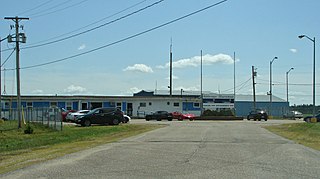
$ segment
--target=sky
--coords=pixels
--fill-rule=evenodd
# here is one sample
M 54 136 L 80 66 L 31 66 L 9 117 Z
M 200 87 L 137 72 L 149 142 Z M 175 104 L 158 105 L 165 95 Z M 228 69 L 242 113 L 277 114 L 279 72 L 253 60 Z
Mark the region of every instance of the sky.
M 168 90 L 170 47 L 172 47 L 173 61 L 173 90 L 183 90 L 187 93 L 201 90 L 201 50 L 202 52 L 202 90 L 225 94 L 233 94 L 234 80 L 236 81 L 236 94 L 252 94 L 252 65 L 257 72 L 256 83 L 256 94 L 266 95 L 270 85 L 270 61 L 277 57 L 272 64 L 272 94 L 286 100 L 286 72 L 293 68 L 288 74 L 289 98 L 290 105 L 312 104 L 313 44 L 308 38 L 299 39 L 298 36 L 304 34 L 311 38 L 316 38 L 316 105 L 320 105 L 319 49 L 320 35 L 320 0 L 228 0 L 224 1 L 214 0 L 80 0 L 17 0 L 15 4 L 8 0 L 1 0 L 0 23 L 0 35 L 2 39 L 16 32 L 9 27 L 15 23 L 11 20 L 6 20 L 5 17 L 26 17 L 30 20 L 21 20 L 19 32 L 25 34 L 27 38 L 26 43 L 20 43 L 20 61 L 21 95 L 129 95 L 144 90 Z M 15 52 L 10 56 L 16 44 L 3 40 L 1 44 L 2 70 L 1 88 L 2 94 L 16 94 L 16 67 Z

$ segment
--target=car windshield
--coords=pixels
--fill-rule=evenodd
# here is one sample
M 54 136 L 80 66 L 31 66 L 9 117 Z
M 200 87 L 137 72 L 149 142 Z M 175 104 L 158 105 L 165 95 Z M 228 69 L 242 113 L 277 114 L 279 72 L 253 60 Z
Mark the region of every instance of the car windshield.
M 87 114 L 90 114 L 97 113 L 98 110 L 99 112 L 99 108 L 95 109 L 94 109 L 88 112 Z

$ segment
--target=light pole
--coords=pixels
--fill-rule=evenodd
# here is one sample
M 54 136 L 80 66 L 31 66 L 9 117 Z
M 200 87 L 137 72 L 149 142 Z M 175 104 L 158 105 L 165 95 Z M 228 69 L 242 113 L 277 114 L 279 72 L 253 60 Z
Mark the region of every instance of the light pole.
M 287 101 L 289 105 L 288 89 L 288 75 L 290 71 L 294 69 L 295 68 L 290 68 L 289 71 L 286 72 L 286 89 Z
M 313 54 L 313 118 L 315 118 L 315 111 L 316 113 L 315 106 L 315 65 L 316 47 L 315 48 L 316 43 L 315 36 L 313 39 L 309 37 L 306 35 L 301 35 L 297 37 L 301 39 L 305 37 L 308 39 L 313 42 L 313 49 L 314 47 Z
M 278 59 L 278 57 L 274 57 L 270 62 L 270 92 L 269 90 L 270 99 L 269 116 L 272 116 L 272 64 L 274 61 L 274 60 Z

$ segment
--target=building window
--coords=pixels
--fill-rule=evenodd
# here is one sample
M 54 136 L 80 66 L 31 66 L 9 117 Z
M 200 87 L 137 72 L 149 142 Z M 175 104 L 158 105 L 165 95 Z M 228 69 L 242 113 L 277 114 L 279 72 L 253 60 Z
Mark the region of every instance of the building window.
M 57 102 L 50 102 L 50 107 L 57 107 Z
M 117 102 L 116 105 L 117 108 L 121 110 L 122 110 L 121 106 L 122 108 L 121 102 Z
M 33 103 L 31 102 L 27 102 L 26 106 L 27 105 L 26 107 L 28 108 L 32 108 L 33 107 Z
M 146 107 L 146 103 L 145 102 L 141 102 L 140 105 L 140 107 Z
M 152 104 L 152 102 L 149 102 L 149 106 L 153 105 Z
M 170 102 L 167 102 L 167 105 L 170 105 Z
M 115 107 L 115 102 L 110 102 L 110 107 Z
M 9 102 L 5 102 L 5 108 L 8 109 L 10 108 L 10 103 Z
M 177 102 L 176 101 L 173 105 L 175 106 L 173 107 L 179 107 L 179 103 Z
M 194 103 L 194 107 L 198 107 L 196 108 L 200 107 L 200 103 Z
M 72 102 L 67 102 L 66 105 L 66 110 L 72 110 Z

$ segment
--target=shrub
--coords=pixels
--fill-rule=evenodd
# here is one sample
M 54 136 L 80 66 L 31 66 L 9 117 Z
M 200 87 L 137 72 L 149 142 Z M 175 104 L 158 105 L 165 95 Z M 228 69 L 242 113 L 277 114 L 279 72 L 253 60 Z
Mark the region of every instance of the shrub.
M 33 129 L 28 121 L 25 131 L 24 129 L 24 133 L 27 134 L 32 134 L 33 133 Z
M 233 112 L 230 110 L 219 110 L 221 111 L 213 110 L 205 110 L 202 115 L 203 116 L 234 116 Z

